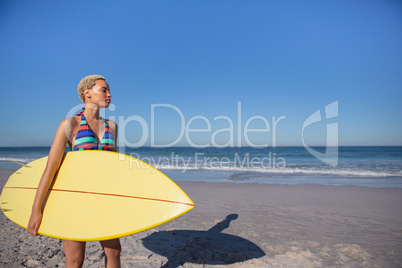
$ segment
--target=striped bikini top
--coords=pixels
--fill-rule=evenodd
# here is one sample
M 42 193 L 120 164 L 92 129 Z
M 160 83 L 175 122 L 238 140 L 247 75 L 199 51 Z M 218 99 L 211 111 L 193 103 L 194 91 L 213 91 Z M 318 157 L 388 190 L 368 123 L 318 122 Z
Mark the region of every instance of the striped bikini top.
M 110 129 L 105 119 L 101 118 L 104 123 L 105 129 L 103 136 L 99 145 L 98 141 L 94 133 L 89 126 L 83 113 L 84 109 L 83 107 L 83 111 L 77 114 L 81 116 L 81 123 L 79 129 L 75 138 L 74 147 L 73 145 L 72 151 L 88 150 L 99 150 L 112 151 L 115 147 L 115 140 L 113 134 Z

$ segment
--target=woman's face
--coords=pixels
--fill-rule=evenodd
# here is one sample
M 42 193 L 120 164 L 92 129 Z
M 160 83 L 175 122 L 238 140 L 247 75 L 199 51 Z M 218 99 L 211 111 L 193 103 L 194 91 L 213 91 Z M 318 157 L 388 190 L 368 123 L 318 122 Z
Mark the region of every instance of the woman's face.
M 103 80 L 96 80 L 94 85 L 91 89 L 87 89 L 86 92 L 88 98 L 87 101 L 88 102 L 99 105 L 101 109 L 102 108 L 106 108 L 110 105 L 111 101 L 111 96 L 109 86 L 107 82 Z

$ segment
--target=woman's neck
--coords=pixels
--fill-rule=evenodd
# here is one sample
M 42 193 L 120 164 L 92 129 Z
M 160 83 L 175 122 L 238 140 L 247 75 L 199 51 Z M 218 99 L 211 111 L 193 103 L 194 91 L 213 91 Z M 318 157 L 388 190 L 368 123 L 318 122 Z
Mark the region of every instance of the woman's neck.
M 99 111 L 100 112 L 99 106 L 87 104 L 86 105 L 84 112 L 85 117 L 87 120 L 100 119 Z

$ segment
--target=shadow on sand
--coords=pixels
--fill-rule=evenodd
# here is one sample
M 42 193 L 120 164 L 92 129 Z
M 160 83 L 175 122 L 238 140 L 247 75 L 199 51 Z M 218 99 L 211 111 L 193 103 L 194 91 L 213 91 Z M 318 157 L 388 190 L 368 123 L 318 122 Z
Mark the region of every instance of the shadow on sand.
M 224 229 L 229 227 L 231 221 L 238 218 L 238 214 L 231 214 L 226 217 L 226 219 L 218 223 L 207 231 L 183 230 L 161 231 L 152 234 L 142 240 L 144 246 L 155 253 L 168 257 L 168 262 L 162 267 L 177 267 L 185 263 L 210 264 L 232 264 L 238 262 L 242 262 L 254 258 L 259 258 L 266 255 L 257 245 L 246 239 L 233 235 L 221 233 Z

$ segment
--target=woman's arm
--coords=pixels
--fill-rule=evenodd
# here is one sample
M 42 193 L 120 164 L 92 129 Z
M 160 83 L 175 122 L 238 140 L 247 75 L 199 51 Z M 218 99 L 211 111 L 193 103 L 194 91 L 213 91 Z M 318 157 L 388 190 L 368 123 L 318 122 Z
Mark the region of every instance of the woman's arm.
M 53 180 L 55 174 L 59 168 L 68 140 L 66 131 L 69 127 L 71 122 L 71 118 L 63 120 L 59 126 L 49 153 L 47 164 L 40 181 L 37 190 L 36 194 L 32 208 L 31 216 L 29 221 L 27 229 L 30 234 L 34 236 L 38 234 L 38 230 L 41 223 L 42 217 L 42 204 L 48 190 Z

